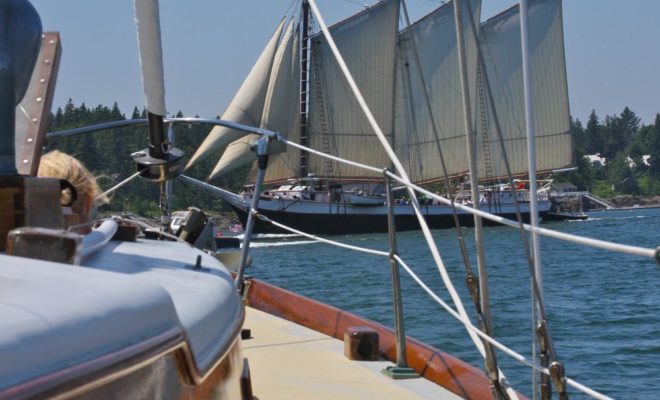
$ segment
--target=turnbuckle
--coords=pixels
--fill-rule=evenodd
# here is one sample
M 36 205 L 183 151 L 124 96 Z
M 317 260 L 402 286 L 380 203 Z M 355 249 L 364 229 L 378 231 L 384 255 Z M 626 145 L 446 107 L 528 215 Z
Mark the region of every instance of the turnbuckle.
M 478 314 L 481 314 L 480 300 L 480 296 L 478 288 L 478 277 L 475 277 L 472 273 L 468 272 L 466 276 L 466 284 L 472 299 L 476 306 Z
M 551 378 L 557 390 L 558 395 L 560 400 L 567 400 L 568 396 L 566 390 L 566 379 L 564 373 L 564 369 L 563 364 L 557 361 L 553 361 L 550 365 L 549 370 Z

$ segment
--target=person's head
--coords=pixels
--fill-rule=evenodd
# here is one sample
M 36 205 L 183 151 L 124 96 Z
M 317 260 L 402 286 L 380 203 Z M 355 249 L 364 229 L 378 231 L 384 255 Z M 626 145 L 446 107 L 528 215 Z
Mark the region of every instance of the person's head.
M 49 177 L 67 180 L 75 189 L 77 193 L 77 197 L 70 206 L 73 212 L 79 214 L 82 221 L 89 220 L 96 205 L 107 203 L 107 198 L 102 194 L 94 176 L 88 171 L 80 161 L 73 157 L 57 150 L 44 154 L 41 158 L 38 173 L 38 177 Z M 66 196 L 66 192 L 62 195 Z

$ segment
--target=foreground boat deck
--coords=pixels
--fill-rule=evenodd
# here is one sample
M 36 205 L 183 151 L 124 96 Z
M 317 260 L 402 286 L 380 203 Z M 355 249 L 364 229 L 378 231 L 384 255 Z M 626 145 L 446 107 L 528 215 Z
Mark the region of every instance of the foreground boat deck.
M 252 338 L 243 341 L 243 355 L 249 359 L 253 392 L 260 400 L 273 399 L 421 399 L 459 399 L 460 397 L 425 379 L 394 380 L 384 375 L 380 371 L 393 363 L 384 361 L 370 362 L 351 361 L 343 355 L 343 342 L 334 338 L 252 308 L 246 307 L 246 319 L 244 327 L 251 330 Z

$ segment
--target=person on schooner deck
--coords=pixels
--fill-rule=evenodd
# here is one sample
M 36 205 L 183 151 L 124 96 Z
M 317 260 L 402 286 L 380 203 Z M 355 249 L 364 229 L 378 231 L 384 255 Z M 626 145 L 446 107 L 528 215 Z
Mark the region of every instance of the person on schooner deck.
M 67 181 L 73 188 L 75 192 L 65 186 L 62 191 L 61 203 L 63 207 L 65 224 L 67 226 L 87 223 L 95 217 L 96 211 L 96 206 L 104 204 L 108 202 L 108 198 L 102 193 L 92 173 L 77 159 L 67 154 L 54 149 L 41 157 L 38 173 L 38 177 L 48 177 L 61 179 Z

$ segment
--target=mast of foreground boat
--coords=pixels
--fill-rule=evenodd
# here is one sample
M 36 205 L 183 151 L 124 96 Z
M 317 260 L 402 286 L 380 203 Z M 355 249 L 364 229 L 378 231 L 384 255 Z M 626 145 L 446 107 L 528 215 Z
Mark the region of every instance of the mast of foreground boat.
M 458 55 L 459 69 L 461 84 L 462 100 L 465 134 L 467 138 L 467 150 L 471 185 L 472 206 L 478 210 L 480 203 L 478 184 L 478 174 L 476 162 L 476 147 L 474 140 L 472 125 L 471 107 L 469 97 L 469 90 L 465 50 L 465 39 L 463 35 L 462 10 L 461 6 L 462 0 L 454 0 L 454 13 Z M 492 321 L 489 298 L 489 291 L 483 237 L 483 227 L 481 217 L 474 214 L 475 243 L 477 250 L 477 264 L 479 275 L 478 279 L 481 322 L 481 327 L 487 335 L 492 336 Z M 486 368 L 489 376 L 493 397 L 500 399 L 509 399 L 506 388 L 500 381 L 495 352 L 491 344 L 484 342 Z
M 531 89 L 528 44 L 528 9 L 526 0 L 520 0 L 521 49 L 522 53 L 523 88 L 524 94 L 525 128 L 526 132 L 529 176 L 529 193 L 536 193 L 536 160 L 535 141 L 533 127 L 534 122 L 531 101 Z M 534 273 L 532 285 L 532 290 L 536 290 L 539 297 L 543 295 L 541 283 L 542 281 L 542 270 L 540 262 L 539 236 L 534 230 L 531 235 L 532 237 L 532 256 L 534 269 Z M 547 379 L 541 374 L 539 386 L 536 375 L 532 371 L 533 397 L 536 400 L 539 393 L 543 399 L 548 395 L 549 389 Z M 538 217 L 537 200 L 535 195 L 530 196 L 530 224 L 535 228 L 538 224 Z M 534 325 L 534 329 L 538 325 L 539 305 L 537 298 L 533 295 L 533 314 L 535 318 Z M 533 344 L 533 359 L 536 363 L 536 346 Z
M 168 232 L 170 228 L 169 202 L 166 185 L 167 181 L 180 175 L 183 170 L 183 151 L 173 147 L 166 139 L 163 120 L 166 113 L 165 100 L 164 75 L 161 36 L 158 0 L 135 0 L 134 5 L 137 30 L 139 54 L 145 105 L 149 128 L 149 144 L 147 149 L 134 154 L 134 160 L 141 177 L 147 180 L 159 183 L 160 191 L 160 204 L 162 230 Z
M 529 55 L 528 10 L 528 0 L 521 0 L 520 5 L 522 62 L 525 111 L 525 121 L 527 141 L 527 149 L 529 170 L 530 194 L 530 224 L 534 227 L 538 227 L 538 219 L 536 169 L 536 150 L 534 128 L 534 115 L 532 105 L 531 73 Z M 533 297 L 534 305 L 533 311 L 536 316 L 535 332 L 539 338 L 539 346 L 541 353 L 541 365 L 549 369 L 557 390 L 559 399 L 568 399 L 565 387 L 564 373 L 562 364 L 556 361 L 556 356 L 550 336 L 541 303 L 543 299 L 543 274 L 540 253 L 540 239 L 537 230 L 532 230 L 532 246 L 534 266 L 534 272 L 532 284 L 533 289 L 538 295 Z M 540 392 L 543 399 L 551 399 L 550 379 L 546 374 L 541 374 Z M 538 392 L 534 387 L 534 399 Z

